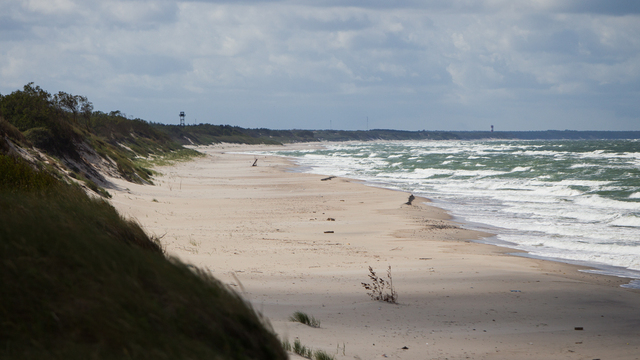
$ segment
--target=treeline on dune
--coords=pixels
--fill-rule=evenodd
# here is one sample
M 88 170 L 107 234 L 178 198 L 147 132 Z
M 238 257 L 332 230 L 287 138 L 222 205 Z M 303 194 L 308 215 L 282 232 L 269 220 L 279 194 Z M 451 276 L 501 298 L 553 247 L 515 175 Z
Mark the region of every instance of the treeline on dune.
M 227 125 L 219 125 L 203 124 L 183 126 L 159 124 L 151 124 L 157 129 L 168 134 L 172 140 L 184 145 L 207 145 L 220 142 L 234 142 L 250 144 L 279 144 L 301 142 L 340 141 L 413 140 L 571 140 L 640 139 L 640 131 L 572 131 L 568 130 L 524 131 L 434 131 L 412 131 L 385 129 L 357 130 L 292 130 L 250 129 Z
M 9 359 L 287 359 L 286 353 L 266 321 L 240 296 L 214 278 L 165 254 L 158 240 L 148 235 L 135 221 L 123 218 L 107 201 L 109 183 L 102 174 L 106 172 L 133 182 L 152 183 L 152 172 L 136 159 L 160 160 L 182 152 L 184 157 L 197 156 L 197 152 L 184 148 L 167 134 L 139 119 L 131 120 L 118 112 L 106 113 L 94 111 L 86 98 L 63 93 L 53 95 L 29 83 L 24 89 L 0 97 L 0 273 L 2 288 L 0 296 L 0 358 Z

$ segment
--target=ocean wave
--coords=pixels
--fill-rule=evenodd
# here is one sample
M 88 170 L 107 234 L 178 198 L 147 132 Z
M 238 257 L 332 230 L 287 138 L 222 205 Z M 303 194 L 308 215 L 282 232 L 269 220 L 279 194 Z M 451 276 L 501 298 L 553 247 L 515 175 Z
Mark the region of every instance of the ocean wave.
M 605 198 L 599 195 L 586 195 L 575 200 L 576 204 L 584 206 L 589 207 L 604 209 L 611 209 L 631 211 L 636 211 L 640 208 L 640 204 L 638 202 L 628 201 L 622 201 Z
M 515 247 L 540 256 L 605 264 L 640 270 L 640 240 L 637 235 L 640 212 L 640 152 L 636 151 L 638 142 L 542 141 L 481 141 L 473 142 L 451 141 L 413 141 L 332 145 L 326 150 L 314 150 L 296 153 L 300 164 L 306 166 L 309 172 L 350 177 L 371 182 L 378 186 L 407 191 L 434 199 L 442 207 L 470 222 L 487 224 L 502 229 L 498 239 L 513 243 Z

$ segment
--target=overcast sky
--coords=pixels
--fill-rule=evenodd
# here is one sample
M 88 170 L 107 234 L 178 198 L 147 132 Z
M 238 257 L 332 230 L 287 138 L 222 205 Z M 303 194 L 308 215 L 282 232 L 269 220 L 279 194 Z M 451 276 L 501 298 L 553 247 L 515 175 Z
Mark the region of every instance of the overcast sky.
M 415 130 L 489 130 L 492 124 L 498 130 L 640 130 L 640 0 L 416 0 L 222 1 L 0 0 L 0 93 L 7 94 L 32 81 L 53 94 L 60 91 L 87 96 L 97 111 L 118 111 L 153 122 L 178 123 L 180 111 L 185 111 L 187 123 L 207 123 L 279 129 L 363 129 L 372 128 Z

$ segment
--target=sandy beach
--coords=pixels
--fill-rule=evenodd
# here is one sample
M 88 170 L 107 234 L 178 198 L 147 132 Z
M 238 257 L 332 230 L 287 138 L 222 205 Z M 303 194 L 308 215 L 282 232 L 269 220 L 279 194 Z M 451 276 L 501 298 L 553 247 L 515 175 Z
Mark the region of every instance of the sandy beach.
M 323 181 L 324 176 L 291 172 L 293 165 L 283 158 L 260 156 L 254 167 L 255 156 L 233 153 L 260 149 L 258 146 L 223 145 L 197 148 L 207 157 L 156 169 L 163 174 L 155 177 L 155 186 L 141 186 L 113 178 L 112 203 L 123 215 L 137 219 L 147 232 L 158 236 L 168 253 L 205 270 L 238 291 L 268 318 L 277 334 L 292 341 L 298 337 L 307 347 L 324 350 L 340 359 L 394 358 L 399 359 L 640 359 L 640 291 L 622 288 L 623 279 L 583 273 L 577 266 L 510 255 L 513 250 L 472 242 L 491 235 L 463 229 L 464 225 L 450 221 L 449 215 L 420 198 L 407 205 L 408 194 L 369 186 L 342 177 Z M 360 283 L 368 281 L 369 265 L 384 278 L 390 265 L 399 304 L 372 301 Z M 297 310 L 321 320 L 320 329 L 287 320 Z

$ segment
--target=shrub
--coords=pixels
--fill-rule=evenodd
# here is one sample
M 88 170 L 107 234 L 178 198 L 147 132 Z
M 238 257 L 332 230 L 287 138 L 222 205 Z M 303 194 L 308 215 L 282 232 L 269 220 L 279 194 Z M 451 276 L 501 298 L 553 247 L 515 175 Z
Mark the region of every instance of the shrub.
M 0 136 L 4 134 L 15 141 L 22 143 L 27 143 L 27 141 L 23 134 L 14 126 L 10 123 L 0 116 Z

